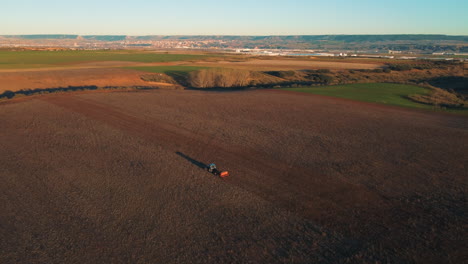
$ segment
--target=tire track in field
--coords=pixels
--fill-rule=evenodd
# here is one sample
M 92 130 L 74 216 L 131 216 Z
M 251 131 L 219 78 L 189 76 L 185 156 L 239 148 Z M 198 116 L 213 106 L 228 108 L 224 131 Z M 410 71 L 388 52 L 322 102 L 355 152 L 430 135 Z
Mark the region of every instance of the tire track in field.
M 253 149 L 222 142 L 215 138 L 205 135 L 200 132 L 196 133 L 160 120 L 148 120 L 125 113 L 124 110 L 93 101 L 79 98 L 72 95 L 42 97 L 41 100 L 80 114 L 126 132 L 132 135 L 138 136 L 175 152 L 179 151 L 199 161 L 206 162 L 214 159 L 232 172 L 232 176 L 223 181 L 237 186 L 282 207 L 330 227 L 332 218 L 337 227 L 346 227 L 349 217 L 357 205 L 375 208 L 389 206 L 386 200 L 365 186 L 348 182 L 344 177 L 319 175 L 313 173 L 302 168 L 292 168 L 287 164 L 279 160 L 264 155 Z

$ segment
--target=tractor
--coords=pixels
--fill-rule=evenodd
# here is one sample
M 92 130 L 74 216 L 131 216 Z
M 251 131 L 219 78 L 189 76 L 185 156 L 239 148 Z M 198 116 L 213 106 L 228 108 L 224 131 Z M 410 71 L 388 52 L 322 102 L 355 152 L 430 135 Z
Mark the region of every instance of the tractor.
M 222 171 L 218 170 L 217 166 L 213 163 L 210 163 L 206 168 L 208 171 L 209 172 L 216 176 L 223 178 L 229 176 L 229 172 L 227 171 Z

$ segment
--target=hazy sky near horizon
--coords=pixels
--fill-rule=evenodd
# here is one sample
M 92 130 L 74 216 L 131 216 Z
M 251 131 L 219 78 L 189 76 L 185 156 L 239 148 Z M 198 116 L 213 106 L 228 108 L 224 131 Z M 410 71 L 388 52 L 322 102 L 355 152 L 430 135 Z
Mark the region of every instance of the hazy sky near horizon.
M 23 34 L 60 34 L 99 35 L 110 34 L 133 35 L 306 35 L 329 34 L 435 34 L 468 35 L 468 0 L 394 0 L 390 1 L 376 0 L 247 0 L 175 0 L 171 1 L 149 0 L 79 0 L 72 1 L 63 0 L 0 0 L 0 35 Z

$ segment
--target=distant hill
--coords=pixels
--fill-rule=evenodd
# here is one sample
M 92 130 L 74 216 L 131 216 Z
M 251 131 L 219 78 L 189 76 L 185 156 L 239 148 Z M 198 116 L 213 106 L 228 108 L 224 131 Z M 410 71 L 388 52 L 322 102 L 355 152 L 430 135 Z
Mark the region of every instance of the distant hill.
M 85 35 L 87 36 L 82 36 L 84 39 L 102 41 L 122 41 L 126 39 L 128 37 L 124 35 Z
M 204 48 L 221 48 L 240 49 L 247 48 L 252 49 L 256 48 L 265 49 L 305 49 L 327 51 L 350 51 L 354 52 L 358 51 L 384 53 L 390 51 L 388 50 L 411 53 L 422 53 L 427 54 L 435 52 L 442 53 L 468 53 L 468 36 L 438 35 L 399 34 L 391 35 L 301 35 L 279 36 L 238 36 L 234 35 L 230 36 L 226 35 L 182 35 L 178 36 L 164 35 L 133 36 L 121 35 L 72 35 L 48 34 L 46 35 L 8 35 L 0 36 L 3 39 L 25 40 L 31 42 L 39 41 L 52 43 L 60 45 L 61 41 L 76 40 L 76 43 L 89 42 L 102 42 L 101 44 L 110 46 L 114 48 L 120 45 L 123 47 L 138 46 L 152 46 L 151 41 L 173 42 L 184 42 L 181 46 Z
M 406 41 L 447 41 L 468 42 L 468 36 L 438 35 L 412 34 L 401 34 L 397 35 L 302 35 L 280 36 L 225 36 L 209 35 L 177 36 L 156 35 L 144 36 L 109 35 L 86 35 L 82 36 L 84 39 L 102 41 L 121 41 L 127 39 L 127 38 L 141 40 L 208 40 L 212 39 L 219 40 L 260 41 L 298 41 L 305 42 L 328 41 L 332 41 L 352 43 L 367 42 L 383 42 Z M 2 37 L 10 38 L 27 39 L 37 40 L 42 39 L 75 39 L 79 37 L 78 35 L 47 34 L 43 35 L 37 34 L 39 35 L 3 35 Z
M 67 35 L 57 34 L 45 35 L 40 34 L 36 35 L 4 35 L 0 37 L 3 37 L 8 38 L 27 39 L 35 40 L 48 39 L 74 39 L 78 38 L 78 35 Z
M 217 35 L 207 36 L 201 35 L 199 36 L 137 36 L 133 38 L 144 40 L 205 40 L 211 39 L 222 40 L 260 41 L 307 41 L 305 42 L 314 41 L 330 41 L 353 42 L 374 42 L 397 41 L 419 41 L 423 40 L 432 41 L 457 41 L 468 42 L 468 36 L 437 35 L 302 35 L 280 36 L 215 36 Z
M 57 40 L 72 39 L 76 39 L 80 37 L 84 39 L 90 40 L 105 41 L 120 41 L 124 40 L 128 37 L 124 35 L 89 35 L 81 36 L 77 35 L 57 34 L 49 34 L 43 35 L 40 34 L 36 35 L 4 35 L 0 37 L 9 38 L 23 39 L 36 40 Z

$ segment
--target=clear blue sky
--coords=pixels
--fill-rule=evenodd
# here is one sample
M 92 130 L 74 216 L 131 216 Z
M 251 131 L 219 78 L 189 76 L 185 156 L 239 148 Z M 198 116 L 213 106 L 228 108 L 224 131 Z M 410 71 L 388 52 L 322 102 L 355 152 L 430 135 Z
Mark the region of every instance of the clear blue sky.
M 88 0 L 0 0 L 0 34 L 98 34 L 149 35 L 212 35 L 244 35 L 349 34 L 437 34 L 468 35 L 468 0 L 462 0 L 327 0 L 217 0 Z

